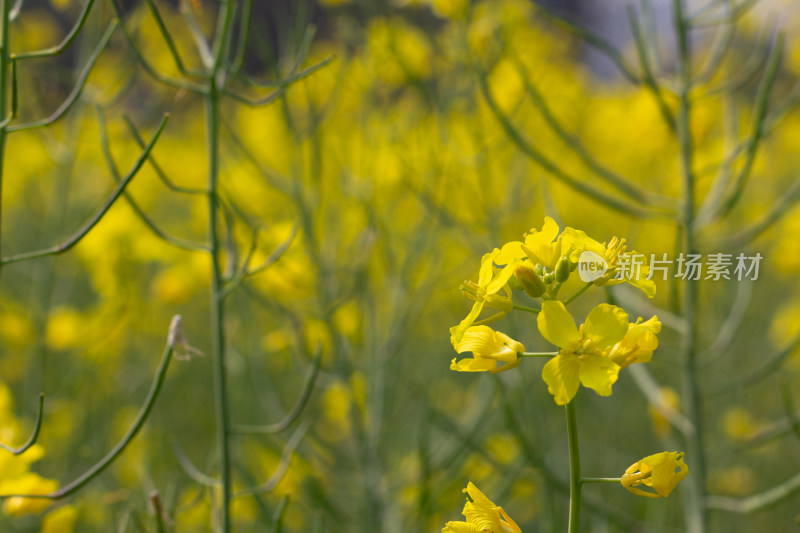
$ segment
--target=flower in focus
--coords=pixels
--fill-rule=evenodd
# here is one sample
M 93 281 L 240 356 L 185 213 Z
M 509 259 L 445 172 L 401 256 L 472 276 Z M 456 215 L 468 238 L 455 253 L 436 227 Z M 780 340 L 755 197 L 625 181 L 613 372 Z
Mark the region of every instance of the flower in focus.
M 651 498 L 666 497 L 674 490 L 678 483 L 688 475 L 689 470 L 683 459 L 684 452 L 662 452 L 644 458 L 629 467 L 620 480 L 621 484 L 632 493 Z M 641 486 L 650 487 L 653 491 L 644 490 Z
M 543 337 L 560 348 L 558 355 L 546 363 L 543 368 L 542 376 L 555 400 L 558 405 L 565 405 L 571 401 L 581 384 L 604 396 L 611 395 L 613 385 L 616 381 L 621 367 L 607 356 L 609 348 L 622 341 L 628 330 L 628 316 L 621 308 L 607 304 L 600 304 L 590 312 L 585 322 L 579 329 L 561 301 L 545 301 L 537 318 L 538 327 Z
M 469 314 L 459 325 L 451 329 L 451 333 L 455 341 L 460 341 L 464 333 L 476 320 L 484 306 L 500 309 L 500 313 L 486 319 L 487 322 L 495 320 L 510 312 L 513 307 L 510 290 L 507 285 L 509 279 L 513 274 L 518 260 L 512 260 L 501 268 L 495 267 L 495 260 L 500 253 L 500 249 L 495 249 L 490 253 L 486 254 L 482 257 L 478 283 L 466 282 L 462 287 L 462 292 L 475 301 Z M 500 290 L 504 290 L 507 295 L 503 296 L 497 294 Z
M 486 497 L 473 483 L 469 482 L 467 488 L 462 491 L 467 494 L 468 498 L 462 513 L 466 517 L 466 522 L 447 522 L 441 533 L 521 533 L 521 529 L 506 513 L 502 508 L 497 506 Z
M 648 320 L 643 322 L 640 317 L 636 323 L 629 324 L 629 328 L 623 339 L 614 345 L 607 356 L 622 368 L 634 363 L 642 363 L 649 362 L 652 357 L 652 353 L 658 347 L 658 340 L 657 335 L 661 329 L 661 323 L 655 315 Z
M 458 353 L 471 352 L 474 358 L 466 358 L 456 362 L 455 357 L 451 363 L 451 370 L 464 371 L 468 372 L 485 371 L 496 373 L 516 367 L 520 360 L 517 354 L 525 351 L 524 345 L 510 337 L 487 326 L 470 326 L 463 335 L 460 340 L 456 340 L 454 334 L 455 328 L 451 328 L 451 342 Z M 499 367 L 497 363 L 504 363 Z
M 626 240 L 613 237 L 609 243 L 600 243 L 589 237 L 585 232 L 567 227 L 561 236 L 564 242 L 563 247 L 570 251 L 570 261 L 577 263 L 580 258 L 580 254 L 585 251 L 590 251 L 600 256 L 606 261 L 608 268 L 604 276 L 594 281 L 594 285 L 601 286 L 605 285 L 609 286 L 627 282 L 641 290 L 650 298 L 655 297 L 656 289 L 654 281 L 647 278 L 649 270 L 647 266 L 642 265 L 637 276 L 626 277 L 622 279 L 616 279 L 618 268 L 619 257 L 627 251 Z M 633 256 L 639 255 L 634 251 L 629 254 Z
M 47 494 L 58 490 L 58 481 L 44 478 L 37 474 L 29 472 L 17 478 L 4 480 L 0 485 L 0 493 L 7 494 Z M 3 504 L 3 511 L 12 516 L 19 516 L 29 514 L 39 514 L 49 507 L 52 501 L 48 499 L 38 498 L 11 497 L 5 500 Z

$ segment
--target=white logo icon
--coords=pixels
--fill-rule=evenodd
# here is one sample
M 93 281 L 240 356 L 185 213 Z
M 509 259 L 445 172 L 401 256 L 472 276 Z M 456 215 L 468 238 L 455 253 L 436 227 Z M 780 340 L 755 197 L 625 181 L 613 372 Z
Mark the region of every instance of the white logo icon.
M 608 264 L 604 258 L 596 253 L 588 250 L 581 253 L 578 264 L 578 273 L 581 280 L 585 282 L 591 282 L 601 278 L 604 276 L 608 269 Z

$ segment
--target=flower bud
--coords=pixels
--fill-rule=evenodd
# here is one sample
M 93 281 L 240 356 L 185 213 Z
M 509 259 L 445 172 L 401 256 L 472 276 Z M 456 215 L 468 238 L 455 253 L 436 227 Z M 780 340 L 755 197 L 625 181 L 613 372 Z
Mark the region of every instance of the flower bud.
M 534 268 L 531 267 L 530 264 L 524 262 L 516 266 L 515 274 L 525 292 L 532 297 L 537 298 L 543 295 L 546 290 L 545 284 L 537 274 Z
M 569 278 L 570 272 L 570 262 L 568 257 L 562 256 L 558 261 L 555 267 L 555 279 L 559 282 L 563 283 Z

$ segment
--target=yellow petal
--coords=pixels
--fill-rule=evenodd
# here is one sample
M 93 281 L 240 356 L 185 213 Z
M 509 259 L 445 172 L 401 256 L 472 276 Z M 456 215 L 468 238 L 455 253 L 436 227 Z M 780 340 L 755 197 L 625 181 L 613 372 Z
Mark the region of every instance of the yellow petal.
M 561 301 L 545 301 L 542 305 L 542 310 L 537 317 L 537 323 L 539 330 L 544 338 L 553 344 L 562 348 L 566 348 L 580 339 L 577 328 L 573 319 Z
M 570 258 L 573 262 L 577 262 L 582 252 L 588 250 L 598 254 L 603 258 L 608 250 L 602 244 L 589 237 L 585 232 L 568 227 L 562 232 L 561 238 L 563 250 L 570 253 Z
M 607 304 L 600 304 L 593 309 L 589 314 L 584 325 L 584 336 L 592 341 L 592 346 L 601 349 L 612 345 L 623 339 L 629 328 L 628 315 L 619 307 Z
M 554 397 L 556 404 L 561 405 L 565 405 L 570 402 L 577 392 L 579 385 L 579 372 L 580 362 L 577 356 L 570 354 L 559 355 L 549 361 L 544 365 L 542 373 L 542 378 L 548 386 L 548 390 Z
M 553 242 L 559 234 L 559 228 L 556 222 L 550 217 L 545 217 L 545 221 L 541 231 L 534 229 L 526 237 L 523 249 L 533 262 L 552 268 L 559 257 L 560 246 Z
M 501 269 L 501 271 L 496 274 L 486 286 L 486 295 L 492 295 L 496 293 L 505 286 L 510 278 L 514 273 L 515 268 L 520 261 L 519 259 L 513 259 Z
M 450 369 L 455 371 L 468 372 L 493 371 L 497 368 L 497 362 L 491 359 L 481 358 L 465 358 L 458 362 L 455 357 L 453 360 L 452 358 Z
M 590 355 L 581 360 L 579 370 L 579 377 L 580 381 L 585 387 L 590 388 L 602 396 L 608 396 L 612 394 L 612 386 L 617 380 L 620 367 L 610 360 L 602 356 L 594 355 Z
M 501 249 L 499 254 L 494 258 L 494 262 L 499 265 L 505 265 L 515 259 L 523 259 L 526 255 L 522 249 L 523 243 L 519 241 L 513 241 L 505 244 Z
M 459 342 L 465 332 L 475 321 L 479 315 L 484 305 L 484 300 L 477 300 L 469 313 L 459 324 L 451 329 L 451 343 Z
M 479 353 L 491 353 L 500 349 L 503 347 L 503 342 L 497 343 L 495 337 L 495 333 L 493 329 L 484 325 L 472 326 L 467 329 L 462 336 L 461 340 L 457 341 L 451 336 L 451 342 L 458 353 L 468 352 Z
M 656 287 L 655 282 L 651 279 L 646 279 L 646 273 L 642 273 L 639 279 L 635 279 L 627 280 L 630 284 L 637 288 L 641 290 L 646 294 L 648 298 L 653 298 L 656 293 Z
M 446 523 L 445 527 L 442 529 L 442 533 L 482 533 L 475 524 L 464 522 L 455 522 L 451 521 Z
M 492 278 L 494 272 L 493 265 L 494 259 L 499 253 L 501 251 L 495 248 L 492 252 L 486 254 L 482 257 L 478 283 L 479 287 L 485 288 Z

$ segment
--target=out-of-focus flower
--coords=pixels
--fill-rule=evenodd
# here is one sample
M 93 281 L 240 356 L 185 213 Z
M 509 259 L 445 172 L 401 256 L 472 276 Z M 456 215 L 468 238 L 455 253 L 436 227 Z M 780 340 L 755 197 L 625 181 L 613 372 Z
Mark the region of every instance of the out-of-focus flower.
M 502 508 L 497 506 L 486 497 L 473 483 L 469 482 L 467 488 L 462 491 L 468 495 L 468 501 L 465 505 L 462 514 L 466 517 L 466 522 L 447 522 L 441 533 L 521 533 L 519 526 L 512 520 Z
M 619 481 L 626 489 L 635 494 L 651 498 L 666 497 L 673 491 L 679 482 L 689 474 L 689 470 L 683 459 L 684 452 L 661 452 L 644 458 L 629 467 Z M 641 486 L 650 487 L 653 491 L 644 490 Z
M 47 494 L 58 489 L 58 481 L 44 478 L 37 474 L 29 472 L 15 479 L 8 479 L 0 482 L 0 492 L 4 494 Z M 3 511 L 12 516 L 19 516 L 29 514 L 39 514 L 49 507 L 52 502 L 50 499 L 39 498 L 12 497 L 5 500 L 3 504 Z
M 660 402 L 657 404 L 651 404 L 648 409 L 655 433 L 662 438 L 667 437 L 671 431 L 671 425 L 669 421 L 663 414 L 664 409 L 668 407 L 676 411 L 680 410 L 680 399 L 676 391 L 669 387 L 663 387 L 660 391 Z
M 526 351 L 524 346 L 519 342 L 506 335 L 487 326 L 472 326 L 467 329 L 460 340 L 456 340 L 454 336 L 451 337 L 451 342 L 458 353 L 471 352 L 474 358 L 466 358 L 457 362 L 455 358 L 451 362 L 451 370 L 464 371 L 468 372 L 485 371 L 496 373 L 514 368 L 519 364 L 518 353 Z M 456 328 L 451 328 L 452 333 Z
M 78 511 L 73 505 L 66 505 L 53 510 L 46 515 L 43 519 L 40 533 L 72 533 L 74 530 L 74 526 L 78 516 Z

